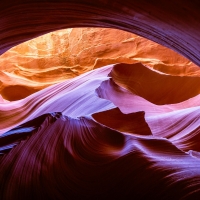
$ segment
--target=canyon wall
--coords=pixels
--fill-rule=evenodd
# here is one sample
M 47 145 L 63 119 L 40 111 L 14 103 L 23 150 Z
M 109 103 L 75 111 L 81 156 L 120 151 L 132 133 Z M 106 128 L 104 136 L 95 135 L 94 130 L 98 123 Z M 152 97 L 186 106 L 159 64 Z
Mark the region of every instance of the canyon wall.
M 16 45 L 45 33 L 66 28 L 84 27 L 115 28 L 128 31 L 117 36 L 118 31 L 108 32 L 104 29 L 94 29 L 88 28 L 83 31 L 76 32 L 72 29 L 65 33 L 61 30 L 50 34 L 40 42 L 30 41 L 22 48 L 17 47 L 9 53 L 4 53 L 1 68 L 0 125 L 0 199 L 19 199 L 23 200 L 32 199 L 52 200 L 79 199 L 186 199 L 191 200 L 200 198 L 200 146 L 200 83 L 199 68 L 192 63 L 200 64 L 200 42 L 199 38 L 200 16 L 199 9 L 200 5 L 199 1 L 168 1 L 164 0 L 158 1 L 136 0 L 113 1 L 103 0 L 92 1 L 88 0 L 51 1 L 41 0 L 23 0 L 9 1 L 1 0 L 0 5 L 0 52 L 3 53 Z M 157 42 L 187 57 L 188 61 L 170 50 L 130 33 L 135 33 Z M 74 39 L 71 44 L 68 39 L 71 35 Z M 93 41 L 99 44 L 93 46 Z
M 178 0 L 171 2 L 165 0 L 149 2 L 148 0 L 129 0 L 121 1 L 117 0 L 113 1 L 103 0 L 99 0 L 92 2 L 89 0 L 75 0 L 71 1 L 55 0 L 48 1 L 44 0 L 39 1 L 29 0 L 22 0 L 12 1 L 2 0 L 0 3 L 0 31 L 0 52 L 1 54 L 10 48 L 35 37 L 52 31 L 66 28 L 81 27 L 104 27 L 121 29 L 144 37 L 154 41 L 160 44 L 168 47 L 178 52 L 198 65 L 200 64 L 199 54 L 200 52 L 199 46 L 200 46 L 199 36 L 200 18 L 199 10 L 200 4 L 198 1 L 191 1 L 187 0 L 183 2 Z
M 88 71 L 111 64 L 120 63 L 134 63 L 141 62 L 146 65 L 167 74 L 176 75 L 181 75 L 194 76 L 199 74 L 200 72 L 199 68 L 189 60 L 169 49 L 156 43 L 131 33 L 115 29 L 103 28 L 74 28 L 72 29 L 68 29 L 56 31 L 21 44 L 9 50 L 0 57 L 0 93 L 4 99 L 11 100 L 18 100 L 44 88 L 51 85 L 77 76 Z

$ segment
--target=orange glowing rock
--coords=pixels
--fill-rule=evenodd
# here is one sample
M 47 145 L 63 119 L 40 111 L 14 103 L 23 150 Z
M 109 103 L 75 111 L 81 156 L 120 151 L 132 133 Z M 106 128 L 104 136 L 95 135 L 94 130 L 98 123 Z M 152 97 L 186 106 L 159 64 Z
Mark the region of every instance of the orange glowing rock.
M 16 100 L 21 99 L 29 95 L 50 85 L 64 81 L 91 70 L 97 68 L 110 64 L 119 63 L 133 63 L 140 62 L 162 72 L 174 75 L 199 75 L 200 71 L 198 67 L 188 60 L 169 49 L 151 41 L 128 32 L 120 31 L 122 30 L 103 28 L 74 28 L 72 29 L 60 30 L 42 36 L 26 42 L 11 49 L 0 57 L 0 93 L 4 99 L 11 100 Z

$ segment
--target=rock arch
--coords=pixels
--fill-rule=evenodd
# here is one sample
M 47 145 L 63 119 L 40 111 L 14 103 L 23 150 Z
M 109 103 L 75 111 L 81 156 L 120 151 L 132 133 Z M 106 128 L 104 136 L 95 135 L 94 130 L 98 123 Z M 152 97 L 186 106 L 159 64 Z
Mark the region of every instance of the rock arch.
M 2 0 L 0 4 L 0 54 L 4 53 L 8 49 L 22 42 L 51 31 L 64 28 L 75 27 L 105 27 L 116 28 L 135 33 L 146 38 L 168 47 L 188 58 L 199 66 L 200 62 L 200 41 L 199 37 L 200 27 L 200 15 L 199 11 L 200 3 L 199 1 L 191 1 L 187 0 L 183 1 L 177 0 L 170 2 L 166 0 L 155 1 L 141 0 L 127 0 L 121 1 L 117 0 L 113 1 L 105 0 L 98 0 L 94 1 L 88 0 L 71 0 L 67 1 L 61 0 L 55 0 L 49 1 L 43 0 L 39 1 L 31 0 L 22 0 L 12 1 Z

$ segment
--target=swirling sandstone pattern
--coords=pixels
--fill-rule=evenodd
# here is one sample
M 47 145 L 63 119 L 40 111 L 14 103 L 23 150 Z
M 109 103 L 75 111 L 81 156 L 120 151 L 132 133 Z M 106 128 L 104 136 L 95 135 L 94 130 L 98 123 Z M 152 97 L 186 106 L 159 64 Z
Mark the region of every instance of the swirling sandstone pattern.
M 53 32 L 21 44 L 9 50 L 0 57 L 0 93 L 3 97 L 3 98 L 11 101 L 21 99 L 52 84 L 58 83 L 77 76 L 93 69 L 101 67 L 109 64 L 118 63 L 136 63 L 139 61 L 162 72 L 177 75 L 198 76 L 200 69 L 190 61 L 169 49 L 158 44 L 136 35 L 116 29 L 94 28 L 75 28 L 73 29 L 67 29 Z
M 200 115 L 199 72 L 190 75 L 186 73 L 176 74 L 164 73 L 150 68 L 139 62 L 131 65 L 123 64 L 110 65 L 87 72 L 79 76 L 48 87 L 18 101 L 9 102 L 0 96 L 0 199 L 85 199 L 199 199 L 200 193 L 200 150 L 199 146 L 200 122 Z M 92 1 L 88 0 L 50 1 L 43 0 L 39 1 L 28 0 L 6 1 L 2 0 L 0 4 L 0 47 L 1 53 L 22 42 L 53 30 L 68 28 L 88 26 L 117 28 L 138 34 L 169 47 L 185 56 L 195 63 L 199 65 L 200 42 L 199 37 L 200 18 L 198 1 L 158 1 L 136 0 L 112 1 L 102 0 Z
M 143 97 L 149 91 L 141 89 L 150 87 L 146 77 L 159 81 L 159 88 L 152 85 L 152 90 L 157 90 L 152 97 L 166 86 L 166 77 L 177 84 L 177 88 L 171 87 L 172 93 L 177 90 L 180 94 L 187 89 L 187 84 L 183 85 L 182 80 L 187 81 L 187 76 L 183 77 L 167 75 L 148 68 L 140 63 L 134 64 L 121 64 L 111 65 L 91 71 L 72 79 L 49 87 L 21 100 L 1 104 L 1 126 L 2 134 L 0 140 L 0 181 L 1 199 L 86 199 L 132 198 L 141 199 L 151 198 L 156 199 L 197 199 L 200 194 L 199 145 L 200 95 L 196 93 L 196 87 L 190 87 L 190 93 L 183 95 L 184 101 L 173 103 L 175 98 L 171 99 L 172 103 L 160 105 L 151 102 Z M 195 80 L 190 84 L 195 85 L 200 81 L 200 77 L 188 77 Z M 144 92 L 142 97 L 138 93 L 140 89 Z M 120 80 L 118 75 L 124 69 Z M 133 76 L 137 83 L 132 82 Z M 147 73 L 144 77 L 143 72 Z M 182 87 L 179 89 L 180 83 Z

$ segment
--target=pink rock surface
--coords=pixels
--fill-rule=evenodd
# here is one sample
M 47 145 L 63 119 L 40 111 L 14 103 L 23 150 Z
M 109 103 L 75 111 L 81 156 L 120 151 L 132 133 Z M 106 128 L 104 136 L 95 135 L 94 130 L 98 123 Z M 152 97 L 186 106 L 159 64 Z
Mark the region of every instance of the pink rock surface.
M 199 150 L 200 94 L 194 95 L 197 88 L 191 85 L 189 96 L 184 96 L 185 100 L 178 103 L 159 105 L 152 103 L 137 93 L 133 93 L 133 80 L 137 79 L 139 85 L 143 88 L 150 87 L 146 79 L 159 80 L 159 86 L 155 94 L 162 92 L 160 88 L 165 88 L 165 74 L 158 72 L 139 63 L 127 65 L 133 73 L 126 71 L 127 64 L 110 65 L 90 71 L 67 81 L 50 86 L 19 101 L 5 102 L 0 104 L 1 135 L 0 140 L 0 183 L 1 199 L 12 199 L 16 197 L 23 199 L 31 198 L 36 199 L 71 199 L 128 198 L 144 199 L 148 198 L 155 199 L 182 199 L 197 199 L 200 192 Z M 183 77 L 167 75 L 167 79 L 182 84 L 182 79 L 187 80 L 187 76 Z M 122 69 L 126 69 L 119 80 L 116 74 Z M 196 85 L 200 77 L 191 77 L 196 81 L 190 83 Z M 147 75 L 135 77 L 140 69 L 140 76 L 144 70 Z M 171 89 L 180 93 L 179 89 L 172 85 Z M 151 72 L 155 75 L 148 76 Z

